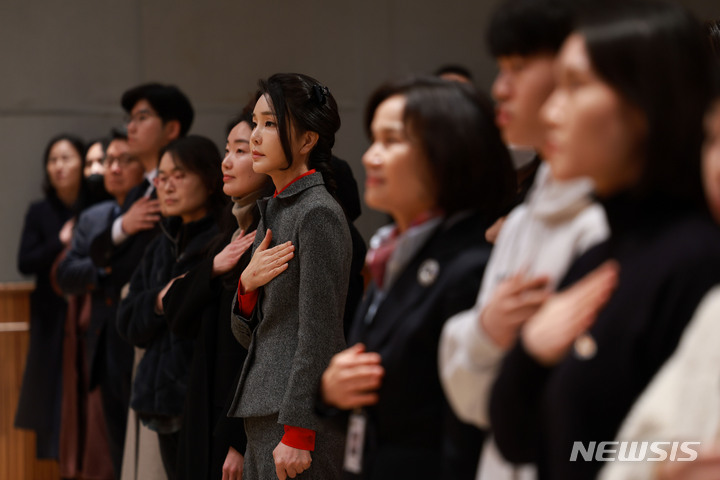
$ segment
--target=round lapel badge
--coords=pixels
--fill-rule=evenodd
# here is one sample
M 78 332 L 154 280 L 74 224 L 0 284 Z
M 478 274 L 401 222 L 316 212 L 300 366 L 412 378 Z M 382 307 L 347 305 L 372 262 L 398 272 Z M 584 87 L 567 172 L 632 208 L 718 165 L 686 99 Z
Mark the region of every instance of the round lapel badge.
M 418 270 L 417 278 L 419 283 L 424 287 L 429 286 L 435 282 L 439 273 L 440 267 L 439 263 L 433 259 L 426 259 L 420 266 Z
M 596 355 L 598 347 L 597 348 L 597 343 L 593 337 L 587 332 L 582 334 L 575 340 L 574 345 L 574 350 L 577 357 L 584 360 L 588 360 L 592 358 Z

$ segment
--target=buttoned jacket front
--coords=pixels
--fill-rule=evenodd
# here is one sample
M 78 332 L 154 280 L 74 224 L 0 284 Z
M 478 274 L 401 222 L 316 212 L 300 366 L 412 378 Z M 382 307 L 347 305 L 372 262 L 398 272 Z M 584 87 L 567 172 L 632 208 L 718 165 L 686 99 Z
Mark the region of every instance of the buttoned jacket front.
M 229 415 L 247 418 L 278 414 L 278 423 L 316 430 L 320 427 L 314 411 L 315 394 L 321 376 L 331 357 L 344 348 L 343 318 L 352 253 L 351 238 L 343 210 L 327 191 L 320 173 L 314 173 L 300 178 L 275 196 L 259 201 L 261 217 L 253 249 L 262 242 L 268 228 L 273 232 L 270 247 L 289 241 L 295 246 L 294 256 L 284 272 L 264 286 L 261 299 L 255 308 L 259 309 L 261 320 L 253 332 L 249 349 Z M 233 314 L 234 329 L 244 321 Z

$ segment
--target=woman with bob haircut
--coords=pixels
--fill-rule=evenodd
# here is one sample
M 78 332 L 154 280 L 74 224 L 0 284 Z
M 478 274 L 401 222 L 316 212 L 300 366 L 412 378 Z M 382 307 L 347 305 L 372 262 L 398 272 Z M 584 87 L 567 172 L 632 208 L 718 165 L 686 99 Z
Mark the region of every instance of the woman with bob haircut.
M 260 81 L 252 117 L 250 143 L 254 172 L 269 175 L 275 187 L 274 195 L 259 201 L 260 218 L 250 262 L 241 275 L 236 303 L 233 308 L 233 330 L 236 337 L 248 350 L 229 415 L 243 418 L 248 439 L 243 475 L 246 480 L 277 478 L 338 478 L 343 437 L 315 414 L 315 393 L 321 375 L 332 355 L 344 348 L 343 317 L 351 264 L 351 239 L 345 214 L 331 194 L 335 187 L 328 165 L 340 121 L 336 102 L 328 88 L 307 75 L 282 73 Z
M 201 136 L 188 136 L 169 143 L 161 152 L 155 184 L 163 218 L 160 234 L 149 244 L 141 261 L 131 279 L 127 295 L 118 306 L 117 325 L 120 335 L 132 344 L 146 350 L 134 374 L 130 405 L 144 425 L 157 433 L 163 465 L 169 479 L 176 479 L 177 447 L 195 340 L 180 338 L 170 331 L 164 314 L 163 299 L 174 279 L 184 274 L 204 258 L 208 242 L 218 233 L 217 221 L 226 202 L 223 192 L 220 154 L 212 141 Z M 125 456 L 143 455 L 143 446 L 139 445 L 134 449 L 125 451 Z
M 491 397 L 490 414 L 497 444 L 508 461 L 537 464 L 540 479 L 572 478 L 581 480 L 595 478 L 602 464 L 596 451 L 587 460 L 581 453 L 602 441 L 612 441 L 634 401 L 675 348 L 681 335 L 705 293 L 720 280 L 720 230 L 712 223 L 704 203 L 700 171 L 703 115 L 712 98 L 712 65 L 701 25 L 682 7 L 669 2 L 629 0 L 589 10 L 562 48 L 557 65 L 558 85 L 542 109 L 549 128 L 544 154 L 556 178 L 590 177 L 594 181 L 596 194 L 606 210 L 611 236 L 575 261 L 560 286 L 560 292 L 551 296 L 521 330 L 520 339 L 505 358 Z
M 370 98 L 366 112 L 366 128 L 372 143 L 362 158 L 366 171 L 365 202 L 372 208 L 389 214 L 395 223 L 381 228 L 371 239 L 367 262 L 373 280 L 357 313 L 348 340 L 353 346 L 334 356 L 323 375 L 320 390 L 323 407 L 355 411 L 350 415 L 345 470 L 366 479 L 425 478 L 474 479 L 483 432 L 460 422 L 450 408 L 440 385 L 437 362 L 439 336 L 445 321 L 454 314 L 473 305 L 491 249 L 483 234 L 514 198 L 515 178 L 510 156 L 493 121 L 493 110 L 489 100 L 461 85 L 434 78 L 418 77 L 382 85 Z

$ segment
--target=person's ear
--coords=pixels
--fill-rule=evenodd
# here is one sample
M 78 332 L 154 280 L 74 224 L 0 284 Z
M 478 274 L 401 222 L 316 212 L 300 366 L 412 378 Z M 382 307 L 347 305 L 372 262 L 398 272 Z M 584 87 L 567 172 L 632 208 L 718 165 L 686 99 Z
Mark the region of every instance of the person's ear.
M 174 140 L 180 137 L 181 127 L 179 120 L 169 120 L 163 124 L 163 128 L 167 142 Z
M 299 153 L 303 155 L 306 155 L 310 153 L 317 143 L 319 138 L 319 133 L 312 131 L 306 131 L 301 136 L 302 141 L 301 146 Z

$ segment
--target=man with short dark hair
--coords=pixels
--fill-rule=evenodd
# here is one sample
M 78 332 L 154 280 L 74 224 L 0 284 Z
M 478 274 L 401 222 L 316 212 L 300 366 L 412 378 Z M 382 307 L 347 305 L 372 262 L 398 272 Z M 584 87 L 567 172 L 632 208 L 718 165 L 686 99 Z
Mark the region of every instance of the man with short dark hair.
M 553 69 L 555 57 L 572 26 L 573 5 L 571 0 L 509 0 L 500 4 L 494 13 L 488 26 L 486 39 L 489 51 L 496 60 L 499 71 L 492 85 L 492 95 L 496 102 L 496 121 L 505 142 L 512 149 L 519 182 L 524 195 L 532 183 L 538 164 L 536 152 L 543 146 L 545 128 L 540 118 L 540 109 L 554 88 L 555 82 Z
M 173 140 L 186 135 L 193 121 L 194 112 L 188 99 L 177 87 L 152 83 L 137 86 L 125 92 L 122 97 L 121 103 L 127 114 L 126 118 L 130 155 L 138 159 L 143 166 L 145 173 L 145 181 L 129 193 L 120 215 L 113 224 L 94 240 L 91 249 L 91 255 L 95 264 L 100 267 L 112 269 L 115 284 L 119 291 L 129 280 L 135 267 L 139 263 L 145 248 L 156 232 L 156 225 L 160 218 L 160 209 L 158 201 L 154 197 L 154 182 L 160 150 Z
M 138 86 L 127 91 L 122 95 L 121 103 L 127 114 L 126 119 L 130 154 L 139 159 L 145 170 L 148 183 L 145 189 L 141 188 L 131 193 L 129 200 L 133 203 L 113 225 L 112 237 L 114 245 L 119 245 L 132 235 L 144 230 L 152 229 L 160 217 L 158 200 L 150 199 L 160 150 L 172 140 L 186 135 L 192 123 L 194 112 L 187 97 L 176 87 L 152 83 Z

